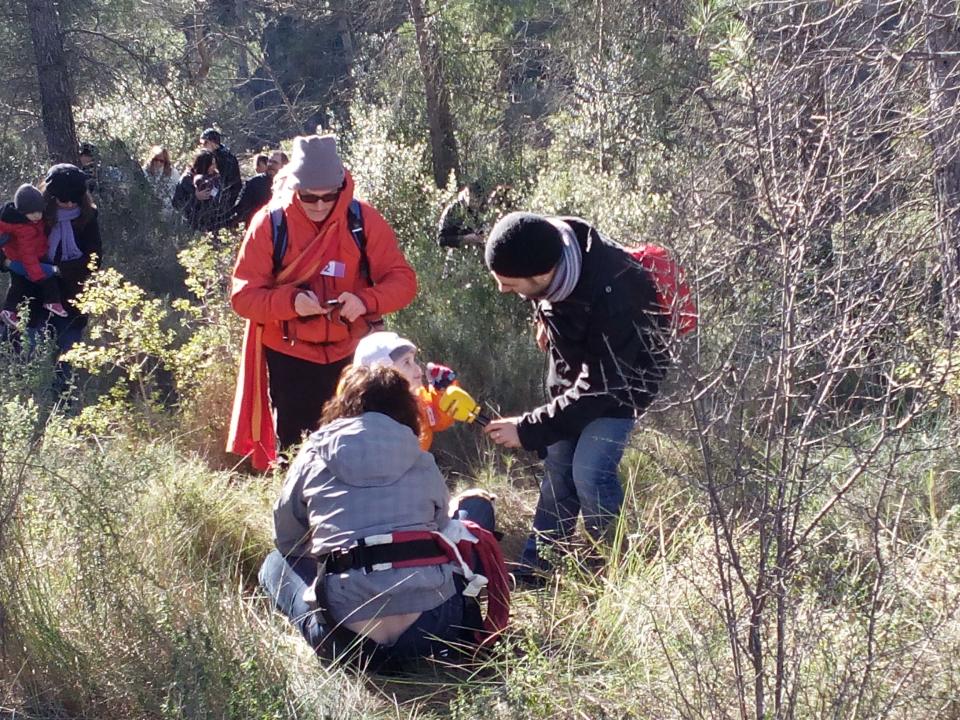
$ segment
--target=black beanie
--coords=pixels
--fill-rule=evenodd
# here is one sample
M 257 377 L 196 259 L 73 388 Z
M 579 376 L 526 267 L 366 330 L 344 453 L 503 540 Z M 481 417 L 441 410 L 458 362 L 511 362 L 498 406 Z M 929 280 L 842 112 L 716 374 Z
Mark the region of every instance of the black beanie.
M 526 278 L 547 273 L 557 265 L 563 253 L 563 242 L 560 230 L 543 216 L 524 212 L 513 212 L 500 219 L 493 227 L 487 239 L 485 249 L 485 261 L 488 269 L 503 277 Z
M 62 202 L 72 202 L 80 204 L 87 190 L 87 176 L 73 164 L 63 163 L 52 166 L 49 170 L 44 181 L 45 191 Z
M 45 208 L 45 201 L 39 190 L 30 184 L 23 184 L 17 190 L 14 197 L 14 205 L 16 210 L 24 215 L 36 212 L 43 212 Z

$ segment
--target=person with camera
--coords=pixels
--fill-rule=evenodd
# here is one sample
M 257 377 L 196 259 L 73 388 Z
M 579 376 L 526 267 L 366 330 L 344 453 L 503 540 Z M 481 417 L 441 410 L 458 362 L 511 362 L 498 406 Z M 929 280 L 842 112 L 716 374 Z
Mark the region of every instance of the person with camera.
M 183 176 L 174 193 L 172 204 L 179 211 L 190 226 L 197 231 L 214 231 L 225 226 L 231 214 L 232 204 L 223 191 L 215 155 L 210 150 L 201 150 L 196 153 L 190 169 Z
M 334 136 L 295 137 L 291 160 L 274 182 L 272 203 L 251 218 L 233 271 L 231 303 L 237 313 L 248 320 L 227 451 L 251 456 L 255 468 L 263 469 L 277 461 L 277 448 L 283 450 L 299 443 L 304 432 L 315 430 L 325 402 L 334 395 L 342 369 L 350 362 L 361 337 L 382 326 L 381 316 L 409 305 L 417 290 L 416 276 L 398 246 L 394 231 L 380 213 L 365 202 L 354 200 L 354 181 L 341 162 Z M 276 409 L 276 427 L 271 409 Z

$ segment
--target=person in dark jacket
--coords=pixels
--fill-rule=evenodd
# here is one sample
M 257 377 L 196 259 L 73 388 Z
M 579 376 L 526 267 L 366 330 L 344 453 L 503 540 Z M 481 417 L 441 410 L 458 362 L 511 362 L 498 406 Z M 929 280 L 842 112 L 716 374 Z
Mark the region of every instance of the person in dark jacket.
M 238 161 L 232 152 L 222 144 L 222 137 L 219 131 L 213 128 L 207 128 L 201 134 L 199 144 L 205 149 L 213 153 L 215 157 L 221 178 L 224 202 L 227 207 L 232 207 L 240 193 L 242 188 L 242 181 Z
M 246 181 L 233 209 L 230 224 L 235 225 L 241 222 L 248 226 L 254 214 L 261 208 L 270 202 L 272 195 L 272 188 L 273 180 L 279 170 L 286 165 L 289 160 L 287 155 L 281 151 L 276 151 L 267 158 L 265 172 L 254 175 Z
M 91 260 L 95 258 L 95 267 L 99 269 L 103 252 L 97 209 L 88 190 L 87 176 L 76 166 L 69 164 L 58 164 L 50 168 L 41 187 L 47 204 L 44 215 L 48 238 L 48 260 L 58 268 L 61 300 L 67 312 L 67 317 L 59 317 L 43 310 L 41 300 L 37 298 L 32 306 L 28 326 L 38 328 L 48 322 L 55 328 L 58 348 L 64 353 L 79 341 L 89 318 L 76 307 L 76 300 L 91 272 Z
M 226 226 L 229 220 L 232 210 L 231 202 L 223 190 L 223 180 L 214 154 L 208 150 L 200 150 L 195 156 L 191 167 L 183 176 L 175 189 L 172 204 L 174 208 L 180 212 L 191 227 L 199 231 L 214 231 Z
M 545 458 L 545 472 L 531 534 L 521 556 L 521 574 L 549 568 L 540 551 L 542 545 L 560 542 L 572 535 L 578 515 L 582 513 L 587 530 L 594 539 L 602 539 L 619 514 L 624 495 L 616 472 L 636 419 L 655 398 L 668 363 L 662 315 L 658 313 L 654 280 L 622 247 L 604 237 L 586 221 L 572 217 L 549 217 L 514 211 L 495 223 L 485 244 L 485 261 L 501 292 L 512 292 L 535 303 L 538 345 L 549 353 L 548 383 L 551 401 L 520 416 L 492 421 L 484 431 L 498 445 L 535 451 Z
M 43 219 L 48 239 L 47 260 L 57 268 L 56 278 L 62 304 L 67 316 L 62 317 L 43 307 L 43 298 L 39 286 L 29 282 L 24 295 L 29 299 L 27 327 L 29 333 L 34 336 L 48 328 L 52 329 L 59 353 L 66 352 L 81 340 L 88 318 L 76 305 L 78 296 L 91 273 L 91 265 L 99 267 L 103 251 L 96 207 L 88 190 L 87 177 L 79 168 L 71 164 L 58 164 L 50 168 L 41 186 L 45 204 Z M 57 366 L 56 391 L 65 390 L 72 373 L 71 366 L 61 359 Z M 8 333 L 8 338 L 16 341 L 16 336 Z

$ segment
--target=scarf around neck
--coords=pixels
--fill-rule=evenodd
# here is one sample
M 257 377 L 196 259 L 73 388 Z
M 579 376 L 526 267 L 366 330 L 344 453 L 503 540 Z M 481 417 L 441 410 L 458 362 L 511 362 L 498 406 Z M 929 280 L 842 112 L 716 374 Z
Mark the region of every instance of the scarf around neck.
M 78 208 L 58 208 L 56 222 L 51 229 L 48 240 L 48 257 L 54 262 L 60 262 L 78 259 L 83 255 L 77 245 L 71 221 L 80 217 L 82 211 Z
M 557 219 L 547 218 L 547 220 L 557 228 L 561 234 L 563 251 L 552 280 L 540 299 L 552 303 L 560 302 L 566 299 L 571 293 L 579 280 L 582 267 L 582 252 L 576 236 L 573 230 L 567 223 Z

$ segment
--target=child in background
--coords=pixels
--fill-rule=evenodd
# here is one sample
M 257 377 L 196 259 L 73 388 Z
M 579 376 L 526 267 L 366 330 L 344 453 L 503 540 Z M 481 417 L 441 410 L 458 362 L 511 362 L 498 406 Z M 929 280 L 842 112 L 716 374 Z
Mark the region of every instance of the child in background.
M 413 343 L 393 332 L 382 331 L 373 333 L 361 339 L 355 351 L 353 364 L 371 367 L 382 365 L 394 367 L 408 380 L 412 391 L 417 398 L 421 419 L 420 448 L 427 452 L 431 446 L 434 433 L 448 429 L 454 422 L 454 418 L 441 410 L 438 403 L 444 389 L 455 382 L 455 373 L 449 368 L 440 365 L 428 364 L 428 384 L 424 385 L 423 371 L 416 360 L 417 348 Z
M 58 283 L 55 277 L 57 267 L 41 260 L 46 258 L 49 246 L 43 222 L 43 213 L 46 203 L 40 191 L 29 183 L 19 186 L 12 203 L 7 203 L 0 211 L 0 232 L 8 238 L 5 242 L 0 242 L 7 266 L 11 272 L 11 281 L 0 317 L 0 321 L 12 328 L 17 327 L 19 320 L 16 309 L 27 295 L 27 280 L 39 285 L 44 309 L 57 316 L 66 317 L 67 313 L 61 302 Z

